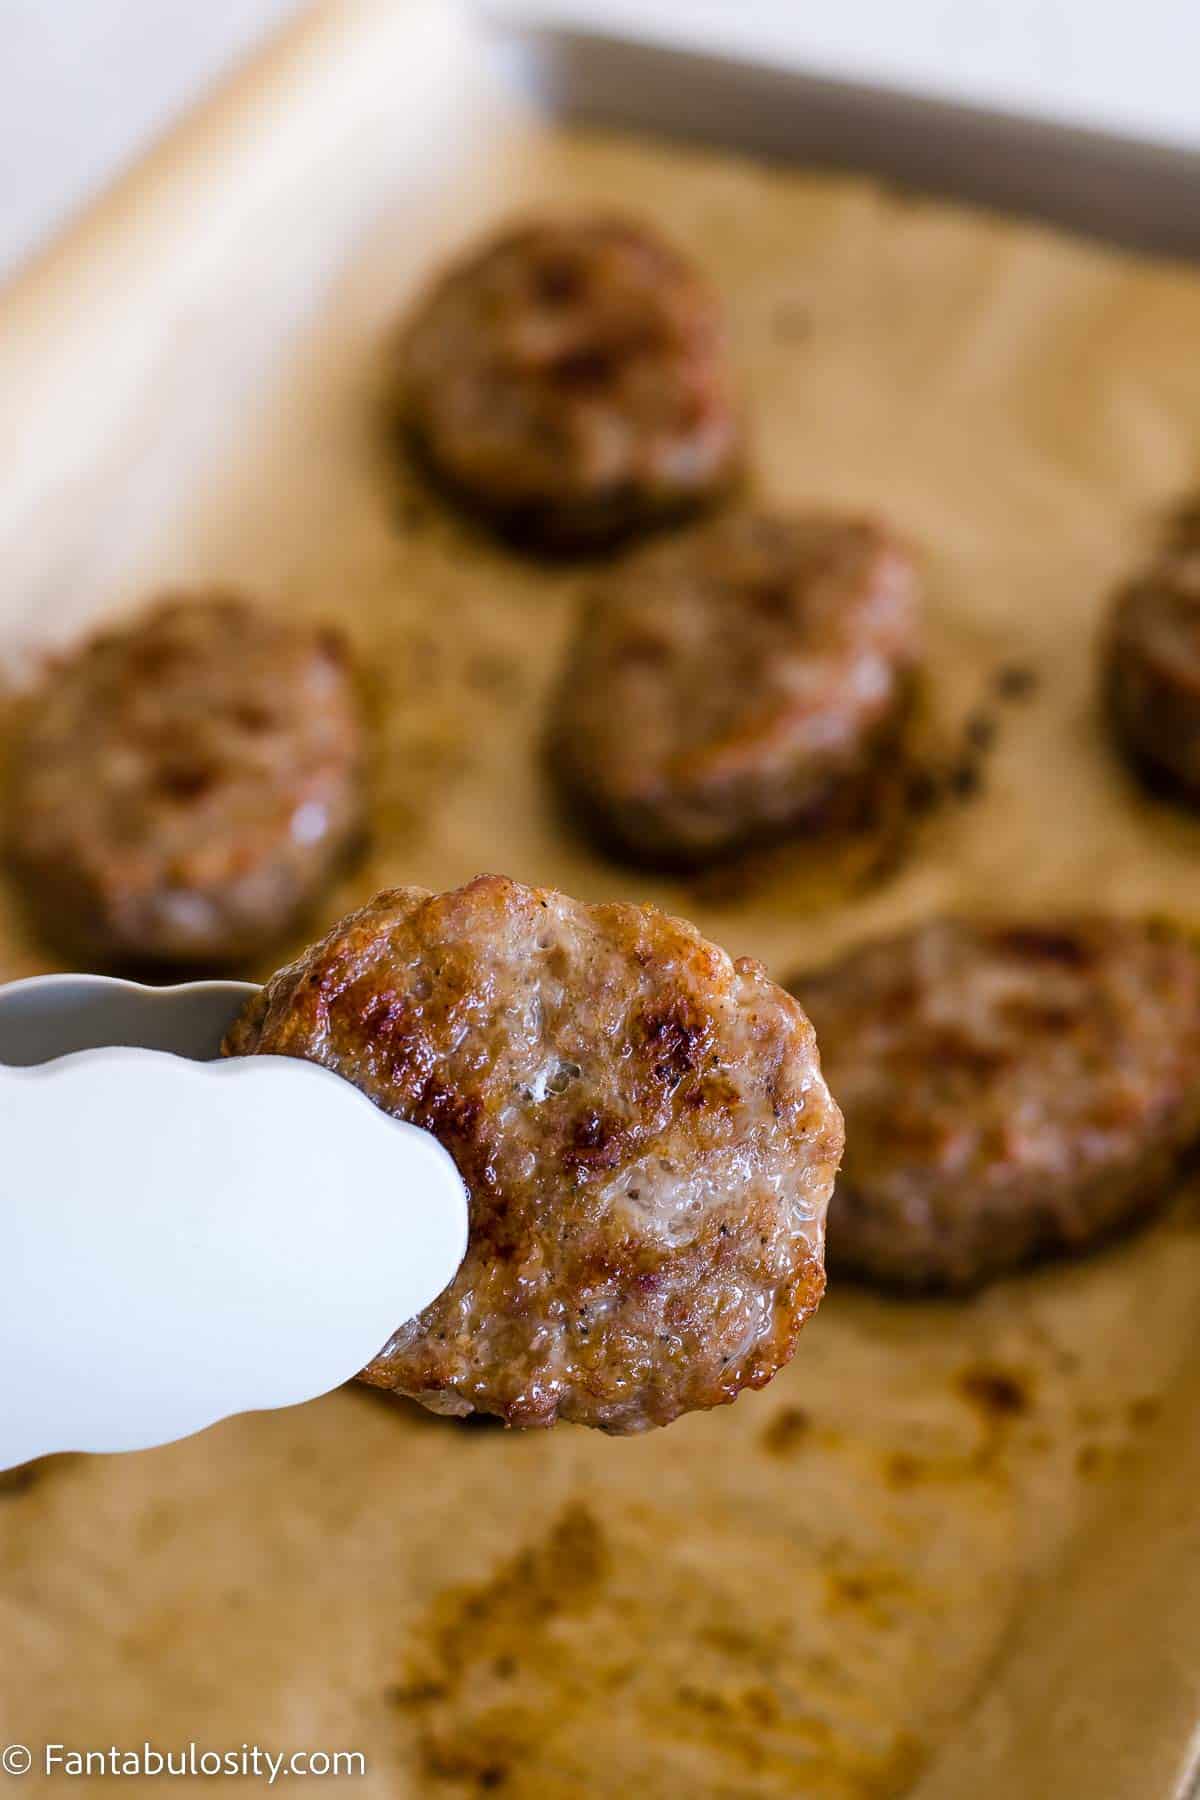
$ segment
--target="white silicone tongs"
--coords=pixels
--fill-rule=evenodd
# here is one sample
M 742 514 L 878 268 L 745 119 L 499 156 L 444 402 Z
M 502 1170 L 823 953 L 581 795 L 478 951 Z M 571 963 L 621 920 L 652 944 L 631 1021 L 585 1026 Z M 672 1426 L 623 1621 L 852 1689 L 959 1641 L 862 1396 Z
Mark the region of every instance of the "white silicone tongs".
M 52 1452 L 133 1450 L 166 1443 L 238 1412 L 296 1404 L 339 1386 L 374 1356 L 398 1326 L 430 1303 L 452 1278 L 467 1247 L 467 1195 L 453 1162 L 428 1133 L 386 1117 L 349 1083 L 316 1065 L 277 1056 L 218 1060 L 221 1038 L 253 989 L 242 983 L 204 982 L 160 989 L 95 975 L 58 975 L 0 986 L 0 1143 L 4 1148 L 0 1208 L 0 1469 Z

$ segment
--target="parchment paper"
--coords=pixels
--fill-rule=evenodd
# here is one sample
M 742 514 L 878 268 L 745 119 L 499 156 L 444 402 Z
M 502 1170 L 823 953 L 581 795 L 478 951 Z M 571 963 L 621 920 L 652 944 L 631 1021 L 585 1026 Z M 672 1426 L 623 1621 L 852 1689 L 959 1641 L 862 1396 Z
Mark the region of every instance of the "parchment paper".
M 475 45 L 427 8 L 329 9 L 6 302 L 0 376 L 11 476 L 0 514 L 5 639 L 12 668 L 162 580 L 233 578 L 299 611 L 343 619 L 369 671 L 379 739 L 374 847 L 313 927 L 390 881 L 446 886 L 489 868 L 580 894 L 657 900 L 781 974 L 940 908 L 1102 906 L 1193 914 L 1200 825 L 1144 800 L 1112 755 L 1095 708 L 1094 638 L 1111 582 L 1144 552 L 1166 504 L 1194 478 L 1200 421 L 1200 276 L 846 178 L 755 166 L 732 155 L 556 131 L 476 83 Z M 369 1772 L 328 1786 L 369 1796 L 884 1796 L 1152 1796 L 1169 1793 L 1200 1707 L 1200 1534 L 1196 1522 L 1200 1207 L 1185 1193 L 1157 1227 L 1088 1261 L 1001 1284 L 970 1304 L 896 1304 L 835 1287 L 788 1370 L 763 1394 L 635 1441 L 466 1427 L 352 1389 L 294 1412 L 241 1419 L 176 1447 L 126 1459 L 62 1459 L 0 1487 L 0 1735 L 27 1744 L 361 1749 Z M 914 537 L 927 565 L 931 677 L 927 739 L 952 760 L 967 716 L 983 707 L 998 729 L 978 794 L 941 804 L 900 840 L 793 849 L 711 882 L 658 881 L 609 864 L 562 829 L 538 768 L 542 701 L 588 573 L 518 560 L 450 515 L 388 452 L 374 404 L 385 332 L 440 257 L 487 221 L 546 203 L 623 205 L 659 222 L 709 270 L 727 300 L 755 446 L 751 492 L 769 502 L 877 508 Z M 55 966 L 7 892 L 0 903 L 0 973 Z M 1033 670 L 1034 692 L 997 700 L 997 670 Z

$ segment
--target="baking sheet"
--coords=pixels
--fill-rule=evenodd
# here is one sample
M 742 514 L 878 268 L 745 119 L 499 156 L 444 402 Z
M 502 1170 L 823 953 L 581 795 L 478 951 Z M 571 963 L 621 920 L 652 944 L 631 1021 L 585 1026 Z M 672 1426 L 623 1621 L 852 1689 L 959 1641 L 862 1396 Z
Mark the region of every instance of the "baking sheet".
M 846 178 L 555 128 L 492 85 L 471 29 L 443 7 L 359 4 L 322 9 L 0 306 L 0 413 L 8 440 L 0 521 L 4 650 L 15 680 L 45 647 L 166 580 L 236 579 L 300 612 L 341 617 L 369 666 L 379 730 L 375 846 L 317 923 L 392 880 L 446 887 L 488 867 L 578 894 L 658 900 L 781 974 L 941 907 L 1092 905 L 1192 912 L 1200 826 L 1146 803 L 1113 760 L 1094 712 L 1093 643 L 1106 589 L 1149 542 L 1164 506 L 1195 474 L 1200 408 L 1200 276 Z M 1200 1194 L 1185 1191 L 1160 1225 L 1090 1261 L 1002 1284 L 969 1304 L 901 1305 L 840 1288 L 830 1294 L 792 1366 L 764 1393 L 642 1439 L 615 1442 L 569 1427 L 527 1437 L 449 1423 L 353 1389 L 290 1413 L 231 1421 L 194 1441 L 128 1459 L 61 1459 L 0 1491 L 0 1735 L 27 1744 L 361 1749 L 369 1771 L 328 1785 L 363 1795 L 663 1796 L 1148 1796 L 1180 1792 L 1200 1696 L 1199 1442 Z M 542 703 L 588 571 L 519 561 L 451 517 L 388 452 L 377 408 L 380 350 L 393 319 L 442 255 L 498 216 L 547 204 L 635 206 L 696 255 L 725 294 L 755 439 L 753 490 L 766 501 L 880 508 L 915 539 L 927 565 L 932 678 L 927 735 L 952 758 L 965 718 L 984 703 L 999 722 L 980 793 L 938 807 L 909 834 L 763 858 L 716 882 L 663 882 L 610 865 L 563 831 L 536 762 Z M 7 892 L 0 899 L 0 974 L 55 966 Z M 1037 688 L 1020 702 L 987 699 L 1000 668 L 1031 668 Z

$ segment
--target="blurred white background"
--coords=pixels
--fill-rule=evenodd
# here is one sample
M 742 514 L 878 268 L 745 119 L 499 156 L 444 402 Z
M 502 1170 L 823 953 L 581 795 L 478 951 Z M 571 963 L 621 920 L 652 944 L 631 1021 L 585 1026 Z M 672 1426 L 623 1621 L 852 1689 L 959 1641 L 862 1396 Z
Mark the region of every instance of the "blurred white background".
M 36 246 L 296 9 L 301 0 L 0 0 L 0 280 L 14 269 Z
M 1200 0 L 899 0 L 841 0 L 824 8 L 797 0 L 486 0 L 487 11 L 585 20 L 631 34 L 661 34 L 721 50 L 740 48 L 815 71 L 887 83 L 1200 149 Z M 303 0 L 0 0 L 0 280 L 177 117 L 303 4 Z

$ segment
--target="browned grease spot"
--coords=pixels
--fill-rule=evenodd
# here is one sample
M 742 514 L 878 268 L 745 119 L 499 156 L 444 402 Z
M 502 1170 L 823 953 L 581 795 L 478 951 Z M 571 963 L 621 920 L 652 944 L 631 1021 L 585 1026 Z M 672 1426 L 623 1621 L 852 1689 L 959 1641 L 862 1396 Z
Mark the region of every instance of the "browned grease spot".
M 946 721 L 937 726 L 925 710 L 919 745 L 914 745 L 909 758 L 907 801 L 910 811 L 918 815 L 973 802 L 986 788 L 989 760 L 998 747 L 1005 722 L 1004 706 L 1007 702 L 1027 697 L 1037 685 L 1034 670 L 1012 666 L 995 671 L 975 704 L 953 727 Z
M 557 1620 L 587 1611 L 599 1596 L 610 1562 L 605 1534 L 585 1503 L 575 1501 L 564 1508 L 544 1539 L 521 1551 L 487 1583 L 448 1592 L 439 1603 L 426 1655 L 386 1695 L 392 1706 L 428 1714 L 420 1738 L 421 1761 L 427 1779 L 466 1782 L 481 1790 L 502 1787 L 514 1766 L 531 1756 L 543 1734 L 535 1711 L 511 1705 L 503 1691 L 530 1663 L 544 1663 Z
M 783 1458 L 791 1456 L 811 1437 L 812 1421 L 810 1415 L 799 1407 L 791 1406 L 784 1408 L 772 1418 L 762 1432 L 760 1440 L 762 1447 L 768 1454 Z
M 831 1612 L 852 1611 L 876 1629 L 890 1629 L 899 1623 L 902 1603 L 915 1597 L 912 1583 L 900 1571 L 884 1563 L 863 1563 L 855 1566 L 832 1569 L 826 1575 L 826 1605 Z
M 677 1691 L 680 1704 L 716 1716 L 731 1717 L 740 1712 L 752 1723 L 762 1726 L 771 1725 L 779 1719 L 781 1707 L 778 1698 L 770 1688 L 750 1686 L 733 1695 L 722 1694 L 712 1690 L 695 1687 L 686 1683 Z
M 999 697 L 1006 700 L 1022 700 L 1031 697 L 1036 691 L 1039 684 L 1038 671 L 1030 665 L 1014 663 L 999 666 L 993 676 L 993 689 Z
M 399 1679 L 384 1695 L 411 1755 L 413 1791 L 431 1795 L 499 1792 L 515 1800 L 591 1792 L 607 1742 L 619 1747 L 605 1792 L 632 1776 L 631 1792 L 670 1796 L 698 1791 L 735 1795 L 831 1792 L 852 1800 L 899 1795 L 918 1773 L 927 1752 L 908 1731 L 865 1745 L 856 1727 L 857 1709 L 840 1725 L 813 1690 L 836 1674 L 838 1691 L 859 1686 L 855 1674 L 812 1654 L 797 1623 L 795 1594 L 782 1592 L 772 1618 L 746 1612 L 736 1584 L 713 1579 L 691 1556 L 675 1559 L 654 1512 L 603 1525 L 585 1502 L 565 1505 L 542 1535 L 503 1562 L 486 1581 L 446 1591 L 434 1601 Z M 899 1578 L 881 1566 L 839 1560 L 831 1589 L 850 1629 L 900 1623 Z
M 921 1455 L 904 1450 L 886 1451 L 879 1460 L 879 1472 L 886 1487 L 896 1494 L 923 1487 L 1003 1482 L 1005 1478 L 1002 1455 L 1003 1427 L 986 1433 L 982 1442 L 964 1453 L 935 1455 Z M 1039 1448 L 1048 1448 L 1048 1441 L 1044 1439 Z
M 1075 1465 L 1078 1475 L 1083 1478 L 1101 1477 L 1112 1473 L 1128 1460 L 1130 1452 L 1123 1446 L 1092 1442 L 1083 1444 L 1076 1453 Z
M 1032 1404 L 1032 1393 L 1028 1377 L 1010 1369 L 980 1364 L 960 1371 L 956 1384 L 961 1395 L 990 1421 L 1014 1419 L 1028 1412 Z
M 882 1470 L 884 1479 L 888 1486 L 897 1489 L 906 1489 L 918 1485 L 931 1477 L 936 1472 L 928 1459 L 917 1457 L 909 1452 L 891 1452 L 883 1459 Z
M 483 650 L 469 656 L 464 666 L 463 675 L 467 686 L 474 692 L 487 697 L 512 698 L 522 690 L 524 675 L 523 667 L 517 659 L 499 651 Z

